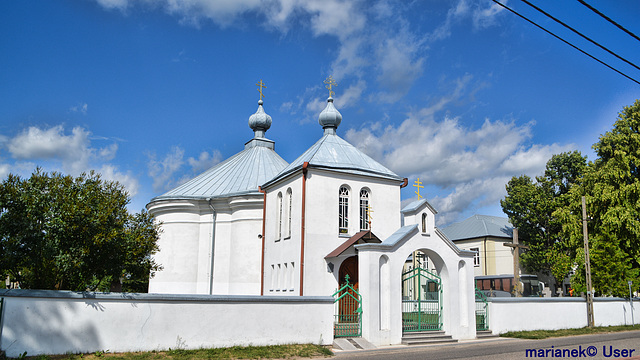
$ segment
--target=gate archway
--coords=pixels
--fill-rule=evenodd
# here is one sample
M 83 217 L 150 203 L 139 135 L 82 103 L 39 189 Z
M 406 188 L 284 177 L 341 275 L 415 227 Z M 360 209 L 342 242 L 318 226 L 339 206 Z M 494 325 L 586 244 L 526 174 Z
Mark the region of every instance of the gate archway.
M 436 331 L 442 330 L 443 321 L 442 312 L 442 302 L 443 298 L 442 289 L 442 281 L 439 276 L 421 267 L 416 267 L 403 272 L 402 277 L 402 328 L 403 332 Z

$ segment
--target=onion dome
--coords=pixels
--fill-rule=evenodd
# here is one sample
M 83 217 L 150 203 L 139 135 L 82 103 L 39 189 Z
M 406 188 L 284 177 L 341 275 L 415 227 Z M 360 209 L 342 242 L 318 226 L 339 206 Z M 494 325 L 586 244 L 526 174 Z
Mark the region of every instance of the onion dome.
M 318 122 L 322 126 L 326 133 L 330 132 L 334 134 L 337 128 L 340 124 L 343 117 L 333 104 L 333 98 L 329 97 L 327 100 L 327 105 L 324 110 L 320 113 Z
M 256 138 L 260 138 L 264 137 L 265 132 L 269 129 L 272 123 L 272 117 L 265 113 L 263 106 L 263 101 L 259 100 L 258 104 L 259 104 L 257 111 L 249 117 L 248 123 L 250 128 L 254 131 Z

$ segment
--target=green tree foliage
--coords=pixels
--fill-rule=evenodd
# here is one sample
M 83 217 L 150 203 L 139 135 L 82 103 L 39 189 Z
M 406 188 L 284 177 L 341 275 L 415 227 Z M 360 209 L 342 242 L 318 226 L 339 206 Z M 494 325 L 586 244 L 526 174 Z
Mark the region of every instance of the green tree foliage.
M 594 162 L 590 163 L 579 186 L 574 187 L 570 192 L 567 206 L 555 213 L 562 220 L 564 235 L 577 243 L 582 244 L 582 226 L 581 197 L 586 196 L 591 266 L 592 272 L 592 285 L 598 295 L 628 296 L 627 280 L 631 280 L 637 285 L 639 284 L 640 254 L 640 176 L 638 169 L 640 162 L 640 99 L 631 106 L 625 107 L 614 124 L 613 129 L 601 136 L 599 140 L 593 147 L 598 157 Z M 572 280 L 572 286 L 580 291 L 586 291 L 584 271 L 584 255 L 581 249 L 576 259 L 579 268 Z
M 21 288 L 73 290 L 108 290 L 113 283 L 123 282 L 123 291 L 145 292 L 148 280 L 159 267 L 150 256 L 159 250 L 156 244 L 160 230 L 148 213 L 130 214 L 126 208 L 130 198 L 121 185 L 115 182 L 103 181 L 96 173 L 84 174 L 78 177 L 64 176 L 58 173 L 48 174 L 37 169 L 28 180 L 11 174 L 0 185 L 0 274 L 9 275 L 12 281 L 19 281 Z
M 567 195 L 572 187 L 581 177 L 586 167 L 586 159 L 579 152 L 575 151 L 555 155 L 547 162 L 544 176 L 536 177 L 535 182 L 529 177 L 525 175 L 512 178 L 506 186 L 507 196 L 501 202 L 502 209 L 508 216 L 513 226 L 519 229 L 519 239 L 530 248 L 521 255 L 522 263 L 528 272 L 549 274 L 553 276 L 557 284 L 561 283 L 565 277 L 572 269 L 575 256 L 575 247 L 568 243 L 562 235 L 562 224 L 553 213 L 557 208 L 565 206 L 568 200 Z

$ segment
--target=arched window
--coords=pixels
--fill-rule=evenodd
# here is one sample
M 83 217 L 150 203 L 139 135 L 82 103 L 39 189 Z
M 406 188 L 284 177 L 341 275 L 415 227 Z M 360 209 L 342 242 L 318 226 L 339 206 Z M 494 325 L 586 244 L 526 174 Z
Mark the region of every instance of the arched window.
M 282 224 L 283 216 L 282 218 L 283 212 L 283 203 L 282 194 L 280 191 L 277 196 L 278 212 L 277 220 L 277 224 L 276 239 L 279 240 L 282 238 Z
M 369 199 L 369 191 L 366 189 L 361 189 L 360 192 L 360 230 L 370 230 L 370 216 L 369 212 L 370 208 Z
M 348 234 L 348 209 L 349 189 L 345 186 L 341 186 L 339 192 L 339 234 Z
M 422 231 L 423 233 L 427 233 L 427 215 L 428 214 L 424 213 L 422 215 Z
M 287 224 L 286 237 L 291 237 L 292 221 L 292 191 L 290 187 L 287 191 Z

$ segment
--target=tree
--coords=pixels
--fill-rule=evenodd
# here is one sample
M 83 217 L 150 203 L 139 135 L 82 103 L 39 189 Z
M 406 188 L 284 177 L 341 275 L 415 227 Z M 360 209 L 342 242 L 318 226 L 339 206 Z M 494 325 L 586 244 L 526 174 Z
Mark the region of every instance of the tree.
M 599 295 L 623 296 L 628 295 L 627 281 L 632 280 L 636 286 L 639 282 L 640 258 L 640 176 L 638 169 L 640 162 L 640 99 L 631 106 L 625 107 L 614 124 L 612 130 L 604 134 L 593 147 L 598 157 L 594 162 L 590 163 L 579 186 L 574 187 L 569 193 L 567 206 L 557 211 L 557 216 L 562 219 L 564 236 L 582 244 L 581 197 L 586 196 L 590 253 L 593 287 Z M 572 286 L 578 291 L 586 291 L 584 279 L 584 256 L 581 250 L 576 259 L 579 268 L 572 280 Z
M 104 181 L 95 173 L 83 174 L 76 178 L 55 173 L 49 175 L 38 168 L 27 180 L 11 174 L 0 185 L 0 273 L 18 282 L 22 288 L 42 289 L 91 290 L 108 290 L 112 283 L 122 282 L 124 291 L 146 291 L 145 282 L 160 268 L 151 257 L 158 250 L 157 243 L 159 228 L 148 213 L 130 214 L 125 207 L 129 202 L 129 196 L 121 185 L 115 182 Z
M 519 229 L 519 237 L 530 249 L 520 255 L 523 265 L 529 272 L 549 274 L 554 278 L 556 285 L 560 284 L 573 268 L 575 254 L 575 247 L 562 235 L 562 224 L 554 214 L 557 208 L 565 206 L 568 192 L 580 178 L 586 167 L 586 158 L 576 151 L 554 155 L 547 163 L 544 176 L 537 176 L 535 182 L 529 177 L 525 175 L 512 178 L 506 186 L 507 195 L 501 202 L 502 209 L 508 216 L 512 225 Z

